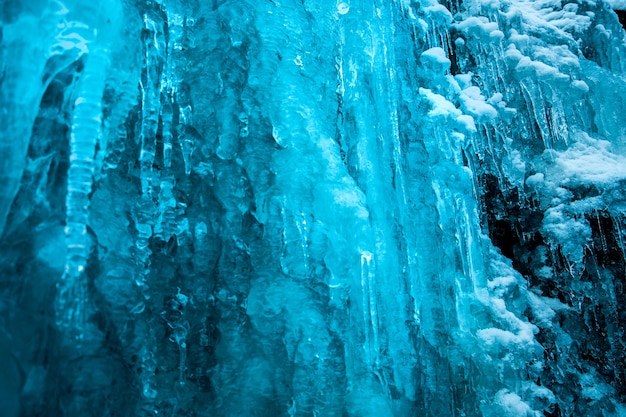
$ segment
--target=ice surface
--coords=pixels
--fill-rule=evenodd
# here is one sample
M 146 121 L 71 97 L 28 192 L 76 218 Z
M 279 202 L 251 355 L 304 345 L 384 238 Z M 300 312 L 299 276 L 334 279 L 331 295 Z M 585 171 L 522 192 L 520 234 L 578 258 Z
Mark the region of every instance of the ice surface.
M 0 407 L 7 416 L 350 416 L 616 417 L 626 415 L 626 291 L 626 193 L 626 37 L 615 12 L 623 2 L 602 0 L 326 1 L 319 0 L 69 1 L 4 1 L 0 15 L 0 149 Z

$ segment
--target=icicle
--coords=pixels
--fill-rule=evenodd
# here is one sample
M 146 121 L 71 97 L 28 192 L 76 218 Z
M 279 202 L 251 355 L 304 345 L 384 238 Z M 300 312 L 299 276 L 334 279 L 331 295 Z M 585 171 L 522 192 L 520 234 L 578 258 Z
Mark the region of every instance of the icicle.
M 614 215 L 614 220 L 613 224 L 615 229 L 614 233 L 615 233 L 617 243 L 621 251 L 622 255 L 622 259 L 626 259 L 626 246 L 624 236 L 626 236 L 622 227 L 623 217 L 620 213 L 619 215 Z
M 167 55 L 164 72 L 161 84 L 161 114 L 162 126 L 163 148 L 163 158 L 165 168 L 170 168 L 172 163 L 172 148 L 173 134 L 175 126 L 173 106 L 175 89 L 180 81 L 175 71 L 178 67 L 179 63 L 174 58 L 182 48 L 181 39 L 183 38 L 182 17 L 177 14 L 172 14 L 168 8 L 166 11 L 168 22 L 169 41 L 167 47 Z
M 143 296 L 142 304 L 151 298 L 148 281 L 151 265 L 150 259 L 152 252 L 149 245 L 157 215 L 154 200 L 154 186 L 157 180 L 154 175 L 153 168 L 156 152 L 156 137 L 159 115 L 161 114 L 160 101 L 161 74 L 165 56 L 164 39 L 161 24 L 157 24 L 147 13 L 143 15 L 144 24 L 143 36 L 144 46 L 144 66 L 142 71 L 140 87 L 141 93 L 141 110 L 142 114 L 140 130 L 141 146 L 139 155 L 141 190 L 142 195 L 133 212 L 137 236 L 131 251 L 137 270 L 135 281 Z M 154 335 L 147 318 L 137 318 L 145 323 L 144 332 L 136 336 L 141 339 L 142 347 L 139 353 L 140 381 L 142 388 L 142 401 L 140 407 L 141 413 L 147 416 L 156 414 L 155 403 L 158 392 L 155 377 L 156 367 Z M 138 310 L 143 311 L 143 307 Z
M 163 150 L 163 162 L 165 168 L 170 168 L 172 164 L 172 142 L 173 134 L 172 136 L 173 122 L 173 110 L 171 101 L 168 95 L 162 93 L 161 101 L 162 105 L 161 110 L 162 130 Z
M 155 227 L 154 234 L 166 242 L 168 242 L 170 238 L 176 234 L 177 225 L 176 220 L 176 212 L 177 202 L 174 196 L 173 191 L 175 181 L 174 176 L 163 176 L 160 186 L 160 191 L 158 199 L 159 203 L 159 218 Z
M 184 385 L 186 381 L 185 375 L 186 371 L 187 346 L 186 341 L 190 326 L 189 322 L 185 318 L 185 309 L 189 301 L 189 297 L 182 293 L 179 287 L 177 294 L 173 296 L 169 304 L 169 308 L 161 312 L 161 316 L 166 322 L 168 326 L 171 330 L 171 334 L 169 340 L 177 344 L 179 349 L 179 384 Z
M 103 169 L 116 169 L 120 163 L 122 155 L 126 148 L 125 144 L 128 138 L 128 134 L 126 126 L 122 122 L 118 127 L 115 133 L 115 139 L 108 150 L 103 163 Z
M 554 91 L 553 87 L 548 84 L 546 87 L 551 92 L 552 100 L 548 103 L 550 104 L 549 111 L 546 111 L 546 117 L 548 118 L 548 122 L 553 140 L 557 142 L 562 142 L 566 147 L 568 143 L 568 124 L 562 102 L 559 98 L 559 92 Z
M 606 237 L 604 231 L 602 227 L 601 218 L 600 220 L 601 215 L 599 211 L 595 211 L 595 219 L 597 224 L 602 250 L 602 252 L 607 253 L 608 253 L 609 250 Z
M 553 142 L 549 126 L 548 127 L 546 118 L 547 112 L 544 104 L 545 102 L 542 95 L 541 88 L 533 81 L 526 83 L 522 81 L 520 83 L 520 87 L 525 94 L 524 94 L 530 109 L 530 113 L 534 118 L 534 120 L 539 128 L 539 132 L 544 145 L 545 149 L 552 149 Z
M 139 284 L 144 288 L 146 277 L 149 271 L 149 258 L 152 252 L 148 246 L 149 240 L 152 236 L 152 229 L 154 222 L 153 188 L 155 180 L 153 170 L 153 166 L 156 150 L 156 136 L 160 109 L 159 92 L 162 62 L 163 64 L 162 35 L 157 25 L 148 15 L 144 15 L 144 49 L 145 57 L 141 85 L 141 94 L 142 116 L 140 132 L 141 140 L 141 146 L 139 158 L 140 166 L 140 174 L 142 197 L 134 211 L 135 225 L 138 234 L 135 246 L 135 261 L 140 268 L 143 266 Z
M 207 254 L 210 249 L 209 247 L 210 243 L 207 235 L 208 233 L 208 228 L 205 222 L 201 221 L 202 222 L 197 223 L 194 229 L 194 246 L 195 252 L 194 261 L 196 265 L 196 269 L 201 269 L 206 266 L 207 262 L 209 258 Z
M 126 126 L 126 120 L 129 113 L 137 100 L 137 87 L 135 83 L 129 82 L 122 82 L 119 91 L 114 91 L 117 95 L 112 112 L 105 121 L 103 140 L 101 146 L 101 150 L 98 154 L 98 164 L 96 172 L 102 169 L 107 170 L 112 169 L 116 169 L 126 148 L 126 142 L 128 138 L 128 134 Z M 104 139 L 113 137 L 113 141 L 105 143 Z
M 153 165 L 156 152 L 156 136 L 160 111 L 159 91 L 161 71 L 164 55 L 162 48 L 162 34 L 157 27 L 156 23 L 148 16 L 144 14 L 144 30 L 145 34 L 144 45 L 145 50 L 144 73 L 142 74 L 141 89 L 142 113 L 141 134 L 141 148 L 139 157 L 141 174 L 141 188 L 143 196 L 151 196 L 153 183 Z
M 187 18 L 169 8 L 165 10 L 168 18 L 169 32 L 168 59 L 167 64 L 167 72 L 166 76 L 169 82 L 168 89 L 171 88 L 174 103 L 178 106 L 179 120 L 176 129 L 178 133 L 178 142 L 182 152 L 185 166 L 185 171 L 186 175 L 190 175 L 192 168 L 192 155 L 201 139 L 199 134 L 193 126 L 193 107 L 191 99 L 191 95 L 190 86 L 182 81 L 182 72 L 185 66 L 185 59 L 182 54 L 185 44 L 189 39 L 186 28 L 195 25 L 195 20 L 191 18 Z M 163 118 L 164 128 L 167 121 Z
M 282 244 L 280 260 L 281 269 L 285 274 L 295 278 L 303 279 L 309 277 L 310 273 L 309 237 L 306 215 L 301 212 L 299 217 L 290 210 L 283 207 L 281 209 L 283 223 Z M 288 204 L 284 199 L 283 204 Z
M 183 124 L 179 126 L 178 131 L 178 139 L 181 149 L 183 157 L 185 167 L 185 171 L 186 175 L 190 174 L 192 170 L 192 157 L 195 150 L 196 144 L 200 142 L 201 138 L 197 130 L 192 126 Z
M 173 73 L 177 63 L 173 58 L 176 52 L 182 48 L 177 43 L 180 39 L 181 23 L 182 18 L 166 11 L 168 20 L 167 26 L 170 37 L 167 46 L 165 64 L 160 85 L 160 113 L 162 132 L 162 150 L 164 170 L 161 172 L 160 191 L 158 199 L 159 210 L 158 219 L 155 229 L 155 235 L 167 243 L 176 233 L 177 226 L 176 219 L 176 210 L 177 202 L 173 193 L 176 183 L 175 175 L 170 169 L 172 165 L 175 122 L 174 117 L 174 84 L 178 82 L 178 77 Z
M 84 321 L 84 306 L 86 294 L 86 283 L 83 275 L 89 254 L 90 248 L 86 227 L 88 220 L 89 195 L 93 184 L 94 166 L 94 157 L 102 129 L 102 100 L 105 84 L 105 77 L 108 65 L 108 57 L 106 51 L 99 49 L 89 53 L 80 83 L 73 113 L 70 141 L 70 167 L 68 173 L 68 181 L 66 201 L 66 233 L 67 249 L 65 270 L 60 282 L 57 284 L 56 317 L 57 324 L 75 333 L 74 337 L 81 340 Z
M 375 273 L 372 265 L 373 255 L 370 251 L 361 251 L 361 280 L 362 302 L 363 315 L 364 325 L 368 328 L 365 332 L 365 348 L 369 365 L 374 366 L 378 365 L 379 357 L 379 342 L 378 317 L 376 299 L 376 294 Z

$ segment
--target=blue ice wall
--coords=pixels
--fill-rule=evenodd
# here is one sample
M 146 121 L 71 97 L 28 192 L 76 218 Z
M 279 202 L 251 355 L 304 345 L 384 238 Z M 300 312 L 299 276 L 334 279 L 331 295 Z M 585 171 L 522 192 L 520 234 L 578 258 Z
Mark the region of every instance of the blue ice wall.
M 47 1 L 6 0 L 1 4 L 0 51 L 0 408 L 7 417 L 220 416 L 455 417 L 626 416 L 625 308 L 626 60 L 625 34 L 613 9 L 626 8 L 620 1 L 425 0 Z

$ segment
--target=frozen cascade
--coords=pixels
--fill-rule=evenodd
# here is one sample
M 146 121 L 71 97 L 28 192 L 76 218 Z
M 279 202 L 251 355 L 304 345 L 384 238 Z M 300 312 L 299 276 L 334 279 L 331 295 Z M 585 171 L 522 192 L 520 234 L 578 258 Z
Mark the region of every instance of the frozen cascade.
M 5 1 L 0 14 L 0 119 L 2 123 L 0 174 L 0 407 L 7 416 L 347 416 L 626 417 L 626 119 L 626 34 L 618 19 L 625 2 L 601 0 L 461 0 L 101 1 Z

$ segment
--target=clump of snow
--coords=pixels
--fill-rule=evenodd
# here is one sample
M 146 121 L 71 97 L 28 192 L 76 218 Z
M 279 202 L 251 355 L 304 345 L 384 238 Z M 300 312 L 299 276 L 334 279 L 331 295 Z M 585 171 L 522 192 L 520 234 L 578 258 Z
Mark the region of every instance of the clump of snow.
M 432 90 L 420 87 L 419 92 L 429 104 L 431 108 L 427 114 L 431 117 L 449 117 L 455 121 L 454 127 L 463 132 L 472 133 L 477 131 L 476 125 L 474 119 L 471 115 L 464 114 L 451 102 L 445 97 L 439 94 L 432 92 Z
M 458 74 L 454 76 L 455 79 L 458 83 L 461 89 L 465 89 L 471 86 L 472 73 L 466 73 L 464 74 Z
M 487 285 L 491 293 L 497 297 L 503 298 L 507 292 L 511 289 L 516 287 L 518 283 L 517 279 L 511 275 L 506 275 L 504 276 L 500 276 L 488 281 Z
M 451 22 L 453 17 L 449 10 L 444 6 L 440 4 L 437 4 L 426 7 L 424 7 L 424 11 L 430 18 L 434 23 L 444 26 L 448 26 Z
M 581 134 L 580 139 L 566 150 L 556 154 L 555 164 L 557 168 L 562 174 L 567 183 L 581 183 L 608 184 L 621 180 L 626 179 L 626 157 L 611 152 L 611 143 L 605 140 L 594 139 L 585 134 Z
M 577 89 L 585 93 L 587 93 L 589 90 L 589 86 L 583 81 L 579 80 L 576 80 L 572 81 L 572 86 Z
M 580 69 L 580 62 L 577 55 L 571 52 L 567 46 L 563 45 L 554 45 L 549 47 L 535 46 L 532 53 L 533 59 L 540 61 L 548 65 L 557 67 L 563 71 L 571 72 Z
M 551 326 L 551 322 L 556 315 L 556 312 L 544 301 L 549 300 L 553 300 L 548 298 L 540 297 L 529 291 L 528 295 L 533 314 L 538 323 L 544 326 Z
M 460 110 L 455 107 L 453 103 L 449 101 L 443 96 L 439 94 L 433 93 L 430 89 L 420 88 L 418 93 L 426 98 L 425 99 L 431 104 L 431 109 L 428 114 L 430 116 L 459 116 L 462 114 Z
M 478 0 L 474 2 L 474 3 L 478 4 L 481 8 L 484 14 L 485 13 L 492 12 L 492 11 L 496 11 L 500 8 L 501 4 L 502 3 L 498 0 Z
M 444 50 L 440 47 L 434 47 L 427 50 L 422 53 L 422 57 L 428 57 L 433 60 L 437 61 L 441 63 L 445 63 L 449 64 L 450 62 L 448 58 L 447 58 Z
M 417 24 L 422 31 L 424 32 L 428 31 L 429 26 L 427 22 L 423 19 L 422 18 L 418 18 L 417 20 Z
M 589 225 L 584 217 L 571 213 L 565 205 L 562 204 L 556 207 L 548 209 L 543 220 L 542 229 L 544 236 L 555 245 L 560 245 L 563 255 L 572 263 L 576 265 L 581 265 L 583 258 L 583 249 L 591 239 L 591 230 Z
M 626 10 L 626 0 L 607 0 L 608 3 L 611 7 L 612 8 L 616 10 Z
M 447 57 L 444 50 L 439 47 L 436 47 L 428 49 L 421 54 L 421 63 L 430 69 L 434 71 L 442 73 L 450 69 L 451 62 Z
M 506 276 L 498 277 L 488 282 L 488 287 L 493 290 L 493 289 L 500 288 L 507 288 L 512 285 L 516 283 L 516 281 L 515 277 L 514 277 L 510 275 Z
M 502 102 L 503 98 L 503 94 L 498 92 L 499 93 L 494 93 L 487 101 L 487 103 L 493 105 L 497 105 Z
M 515 44 L 509 44 L 504 54 L 504 57 L 509 66 L 514 67 L 518 64 L 518 63 L 524 56 L 517 48 Z
M 464 130 L 468 132 L 476 132 L 477 130 L 475 122 L 473 117 L 468 115 L 461 115 L 457 117 L 457 120 L 460 124 L 463 131 Z
M 535 188 L 540 186 L 543 184 L 545 177 L 543 173 L 537 173 L 530 176 L 526 179 L 526 184 L 531 187 Z
M 483 16 L 473 16 L 467 18 L 460 22 L 454 25 L 457 29 L 467 36 L 479 39 L 486 42 L 493 41 L 499 41 L 504 38 L 504 34 L 500 30 L 497 23 L 489 21 L 489 19 Z
M 449 75 L 446 75 L 446 79 L 448 83 L 450 88 L 450 92 L 454 92 L 455 94 L 459 94 L 462 89 L 461 88 L 455 76 Z
M 472 86 L 462 90 L 459 98 L 461 103 L 461 107 L 463 111 L 471 115 L 475 118 L 481 120 L 492 120 L 496 118 L 498 114 L 494 107 L 487 103 L 479 88 L 475 86 Z
M 520 22 L 516 28 L 519 32 L 528 34 L 538 39 L 550 39 L 553 44 L 557 44 L 576 45 L 576 40 L 572 34 L 577 32 L 581 34 L 591 25 L 591 18 L 586 14 L 579 16 L 577 7 L 563 7 L 562 1 L 542 1 L 532 2 L 521 0 L 512 0 L 508 9 L 505 15 L 509 21 Z
M 552 391 L 544 386 L 540 386 L 533 382 L 525 382 L 521 383 L 522 389 L 518 391 L 522 394 L 524 399 L 528 406 L 535 410 L 545 410 L 551 408 L 550 406 L 557 402 L 556 397 Z M 533 410 L 532 416 L 543 416 L 544 414 Z M 540 373 L 543 367 L 538 367 L 535 372 Z
M 525 402 L 524 402 L 520 396 L 506 389 L 503 389 L 497 392 L 495 400 L 497 404 L 501 406 L 505 411 L 507 417 L 528 417 L 535 414 L 529 405 Z
M 512 179 L 518 178 L 522 178 L 525 172 L 526 168 L 526 163 L 520 151 L 513 149 L 509 151 L 510 153 L 510 168 L 509 173 Z M 516 109 L 505 108 L 505 115 L 511 117 L 516 113 Z
M 504 38 L 504 34 L 502 31 L 498 30 L 494 30 L 489 33 L 490 40 L 491 39 L 497 42 L 502 41 Z
M 506 346 L 507 345 L 511 345 L 517 341 L 518 339 L 516 335 L 509 331 L 497 328 L 489 328 L 485 329 L 480 329 L 476 334 L 488 345 L 492 345 L 497 344 Z
M 549 81 L 556 80 L 569 81 L 569 76 L 560 72 L 557 68 L 546 64 L 540 61 L 536 61 L 526 56 L 522 56 L 519 60 L 515 68 L 516 72 L 522 77 L 528 76 L 528 77 L 539 80 L 544 80 Z
M 494 347 L 498 348 L 502 347 L 510 349 L 529 348 L 535 344 L 534 334 L 537 329 L 533 324 L 521 320 L 512 312 L 508 310 L 504 300 L 497 296 L 510 288 L 516 287 L 515 282 L 506 287 L 496 291 L 489 299 L 488 303 L 492 313 L 496 317 L 502 328 L 491 327 L 478 330 L 476 334 L 484 343 L 488 347 Z

